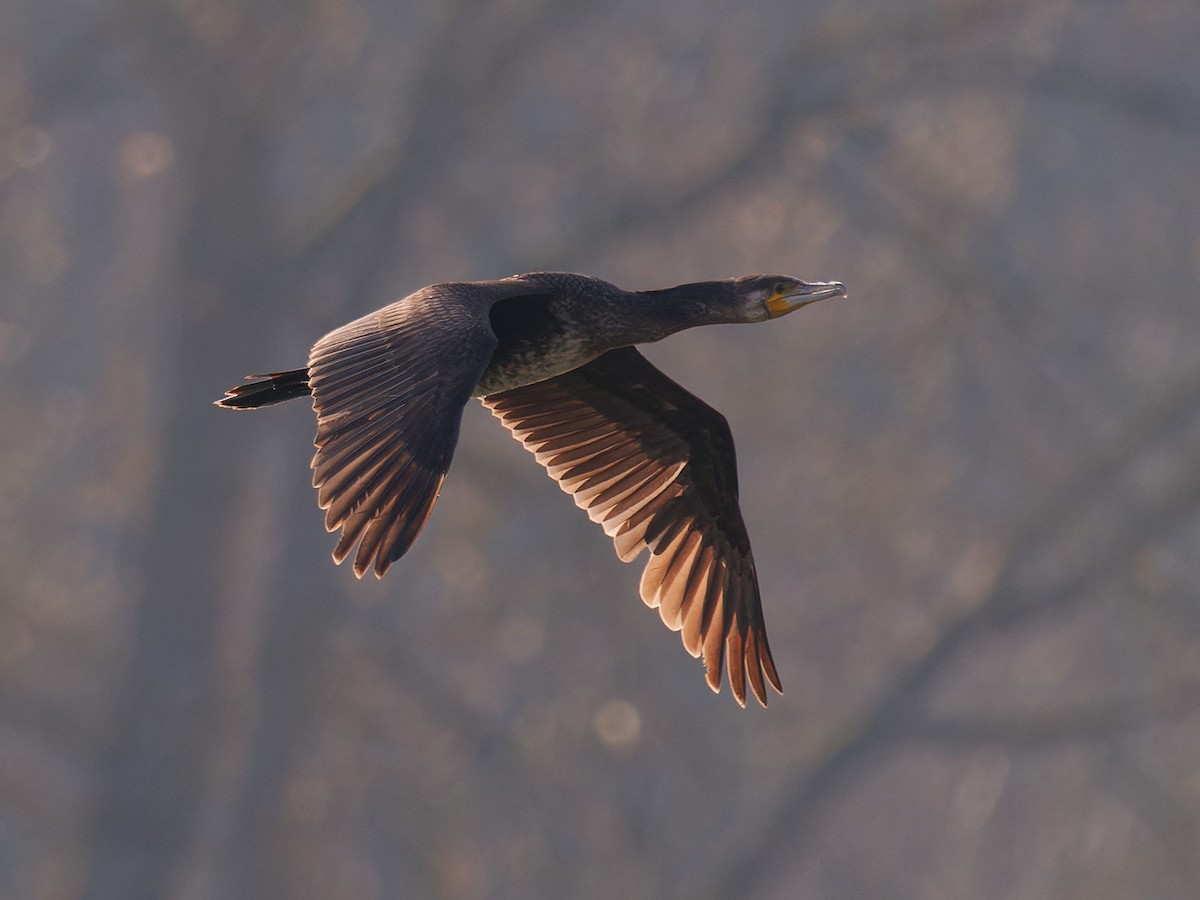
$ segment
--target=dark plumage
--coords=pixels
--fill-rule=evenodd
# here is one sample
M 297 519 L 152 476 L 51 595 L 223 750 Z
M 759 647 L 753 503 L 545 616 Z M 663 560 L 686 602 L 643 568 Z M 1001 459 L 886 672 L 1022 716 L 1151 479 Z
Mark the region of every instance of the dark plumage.
M 736 701 L 744 705 L 746 680 L 763 706 L 767 700 L 764 680 L 782 691 L 765 632 L 752 552 L 739 507 L 733 439 L 724 417 L 657 370 L 633 347 L 700 324 L 765 321 L 818 300 L 846 295 L 839 283 L 807 283 L 786 276 L 753 276 L 645 292 L 626 292 L 598 279 L 573 274 L 535 273 L 495 281 L 431 285 L 326 335 L 313 346 L 307 368 L 263 376 L 229 390 L 217 406 L 247 410 L 310 394 L 318 421 L 313 481 L 328 530 L 342 530 L 332 556 L 340 564 L 357 545 L 353 567 L 359 578 L 372 567 L 378 577 L 408 550 L 429 516 L 451 461 L 464 405 L 477 396 L 613 539 L 620 559 L 631 562 L 644 548 L 651 554 L 640 583 L 641 596 L 681 638 L 692 656 L 703 655 L 708 685 L 718 691 L 724 659 Z

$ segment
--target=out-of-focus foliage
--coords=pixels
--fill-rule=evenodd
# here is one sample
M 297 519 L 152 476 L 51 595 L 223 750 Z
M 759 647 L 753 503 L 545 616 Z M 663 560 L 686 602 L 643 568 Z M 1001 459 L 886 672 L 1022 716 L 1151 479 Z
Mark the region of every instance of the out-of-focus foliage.
M 99 3 L 6 3 L 0 60 L 0 896 L 27 898 L 1010 898 L 1193 898 L 1200 874 L 1200 8 L 1192 0 L 666 3 L 199 0 Z M 306 470 L 314 421 L 303 403 L 245 416 L 209 404 L 243 374 L 298 366 L 320 333 L 426 283 L 546 268 L 584 271 L 635 289 L 759 271 L 846 281 L 852 295 L 767 326 L 698 329 L 650 349 L 660 366 L 727 414 L 739 443 L 743 507 L 755 543 L 771 638 L 787 693 L 763 712 L 708 693 L 700 668 L 636 598 L 637 573 L 476 404 L 436 514 L 415 549 L 378 584 L 333 566 Z

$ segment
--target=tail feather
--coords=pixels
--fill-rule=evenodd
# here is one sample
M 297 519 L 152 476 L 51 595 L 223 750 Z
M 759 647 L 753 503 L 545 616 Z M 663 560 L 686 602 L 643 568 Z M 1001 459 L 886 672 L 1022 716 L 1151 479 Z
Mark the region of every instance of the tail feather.
M 274 404 L 304 396 L 310 396 L 307 368 L 272 374 L 246 376 L 250 383 L 235 386 L 227 390 L 225 397 L 214 402 L 219 407 L 231 409 L 252 409 Z

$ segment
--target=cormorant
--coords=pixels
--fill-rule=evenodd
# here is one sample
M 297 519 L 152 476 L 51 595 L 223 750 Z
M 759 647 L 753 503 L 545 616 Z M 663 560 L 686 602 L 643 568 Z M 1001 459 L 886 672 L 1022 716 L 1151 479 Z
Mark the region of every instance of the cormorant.
M 533 273 L 491 281 L 434 284 L 327 334 L 312 347 L 308 367 L 259 377 L 229 390 L 217 406 L 247 410 L 310 394 L 318 421 L 313 481 L 328 531 L 342 530 L 332 556 L 340 564 L 358 544 L 352 569 L 359 578 L 371 567 L 378 577 L 409 549 L 430 514 L 452 459 L 464 406 L 471 397 L 478 397 L 613 540 L 619 557 L 628 563 L 645 548 L 651 553 L 640 582 L 640 596 L 705 664 L 707 684 L 718 692 L 725 658 L 733 696 L 744 707 L 746 679 L 761 705 L 768 703 L 763 679 L 782 692 L 767 640 L 753 555 L 739 508 L 734 442 L 725 417 L 654 368 L 634 347 L 696 325 L 772 320 L 821 299 L 846 296 L 842 283 L 809 283 L 787 276 L 752 276 L 629 293 L 596 278 L 566 273 Z

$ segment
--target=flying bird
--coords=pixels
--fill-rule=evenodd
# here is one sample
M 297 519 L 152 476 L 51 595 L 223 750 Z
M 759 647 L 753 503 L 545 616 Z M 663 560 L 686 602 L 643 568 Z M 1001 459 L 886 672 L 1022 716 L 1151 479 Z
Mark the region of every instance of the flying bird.
M 216 406 L 248 410 L 309 396 L 317 416 L 313 480 L 328 531 L 342 530 L 332 555 L 338 565 L 354 551 L 353 571 L 359 578 L 372 568 L 378 578 L 407 551 L 427 521 L 451 463 L 464 406 L 477 397 L 612 539 L 619 557 L 629 563 L 645 549 L 650 555 L 640 581 L 640 596 L 682 640 L 692 657 L 703 656 L 707 685 L 719 692 L 724 662 L 734 698 L 744 707 L 747 681 L 760 704 L 767 705 L 766 682 L 783 692 L 766 636 L 754 559 L 739 507 L 734 443 L 726 418 L 655 368 L 634 347 L 697 325 L 770 321 L 821 299 L 846 296 L 844 285 L 778 276 L 751 276 L 630 293 L 593 277 L 562 273 L 532 273 L 497 280 L 430 285 L 322 337 L 311 350 L 307 367 L 261 376 L 229 389 Z

